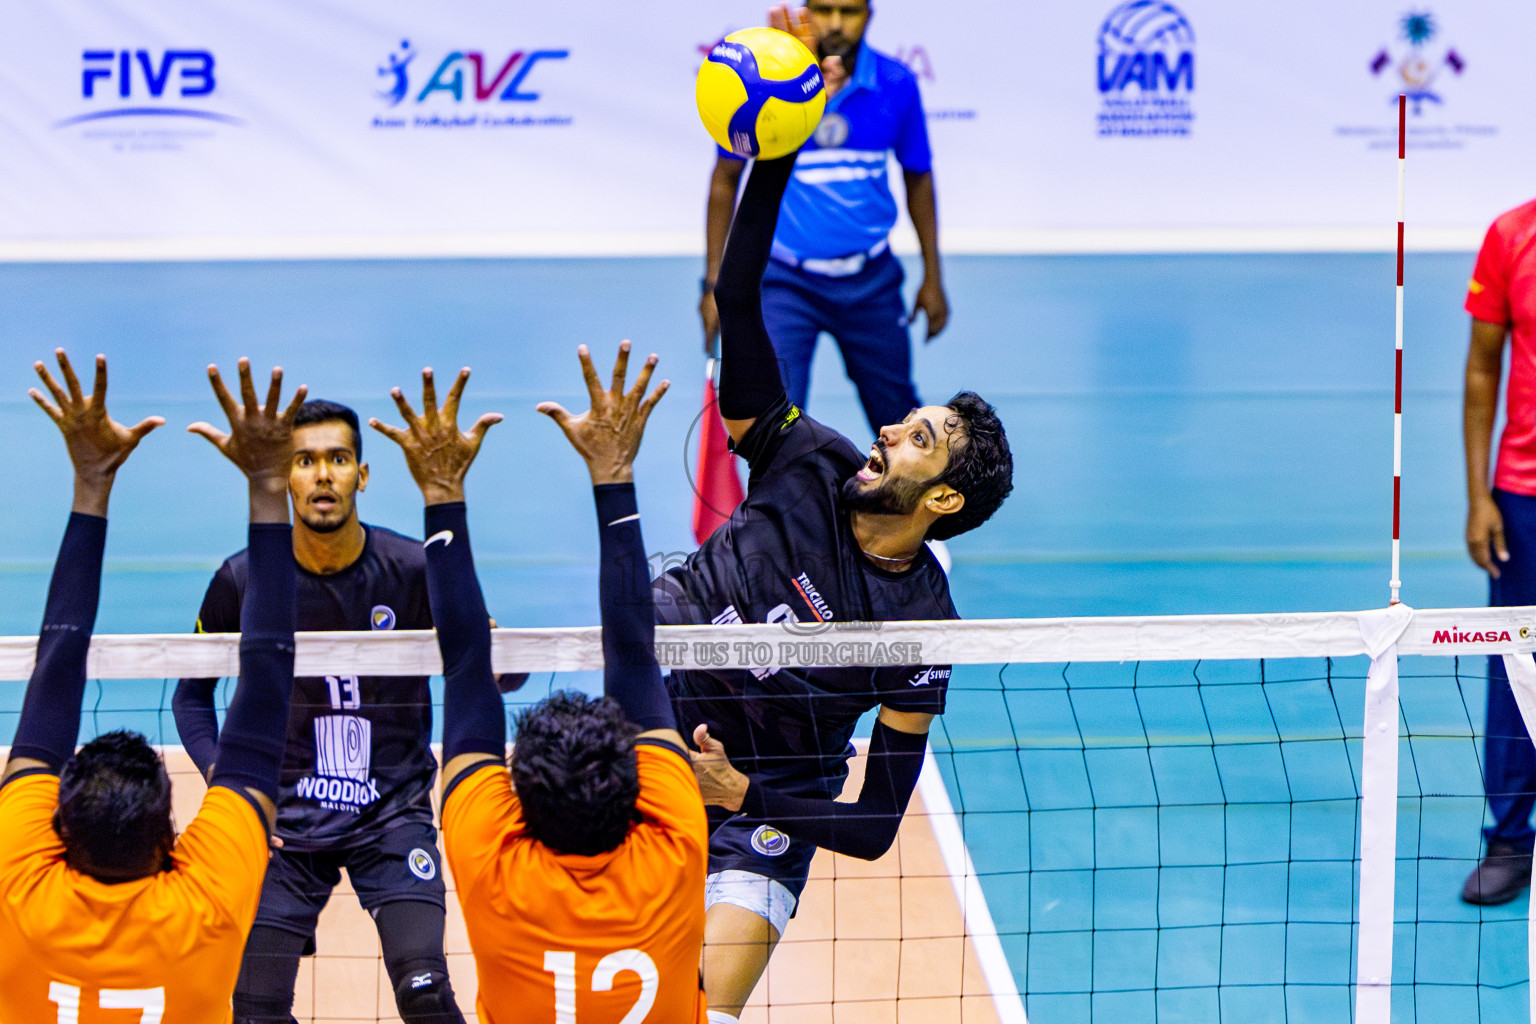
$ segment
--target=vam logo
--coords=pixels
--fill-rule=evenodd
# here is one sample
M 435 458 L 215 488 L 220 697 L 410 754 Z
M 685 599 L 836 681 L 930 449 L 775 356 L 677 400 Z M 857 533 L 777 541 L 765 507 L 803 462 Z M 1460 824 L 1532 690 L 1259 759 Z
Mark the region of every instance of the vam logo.
M 85 49 L 82 54 L 79 100 L 92 109 L 54 123 L 55 129 L 102 119 L 156 117 L 204 120 L 236 125 L 245 124 L 242 119 L 208 109 L 202 105 L 180 105 L 170 101 L 201 101 L 216 94 L 218 82 L 215 74 L 216 60 L 212 51 L 201 49 Z
M 1099 136 L 1189 136 L 1193 117 L 1189 99 L 1195 88 L 1195 36 L 1189 20 L 1173 4 L 1156 0 L 1129 0 L 1109 12 L 1098 33 L 1097 84 L 1103 102 L 1098 118 Z

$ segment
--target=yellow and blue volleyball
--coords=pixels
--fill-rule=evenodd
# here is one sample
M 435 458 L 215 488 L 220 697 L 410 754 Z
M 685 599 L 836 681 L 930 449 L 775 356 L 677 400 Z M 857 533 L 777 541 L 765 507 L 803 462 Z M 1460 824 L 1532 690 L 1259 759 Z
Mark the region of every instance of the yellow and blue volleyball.
M 795 37 L 777 29 L 762 27 L 736 31 L 715 45 L 700 68 L 696 82 L 696 101 L 704 126 L 717 144 L 743 158 L 775 158 L 794 152 L 812 135 L 821 119 L 826 103 L 824 84 L 815 56 Z

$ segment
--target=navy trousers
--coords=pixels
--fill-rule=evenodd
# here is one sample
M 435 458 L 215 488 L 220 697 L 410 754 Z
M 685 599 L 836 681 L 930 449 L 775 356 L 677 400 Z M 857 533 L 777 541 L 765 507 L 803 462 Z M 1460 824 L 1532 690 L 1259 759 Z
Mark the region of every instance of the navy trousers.
M 1494 824 L 1484 829 L 1485 839 L 1529 852 L 1536 837 L 1529 820 L 1536 805 L 1536 753 L 1517 706 L 1500 656 L 1488 658 L 1488 700 L 1485 745 L 1485 789 Z M 1490 606 L 1536 605 L 1536 497 L 1494 490 L 1493 496 L 1502 514 L 1510 559 L 1500 566 L 1501 577 L 1490 580 Z
M 887 251 L 869 260 L 859 273 L 845 277 L 828 277 L 770 260 L 763 281 L 763 310 L 766 327 L 781 363 L 790 402 L 805 408 L 811 364 L 819 334 L 824 331 L 832 335 L 841 351 L 848 376 L 856 388 L 872 430 L 899 422 L 921 404 L 911 377 L 911 357 L 906 314 L 901 292 L 904 273 L 898 260 Z

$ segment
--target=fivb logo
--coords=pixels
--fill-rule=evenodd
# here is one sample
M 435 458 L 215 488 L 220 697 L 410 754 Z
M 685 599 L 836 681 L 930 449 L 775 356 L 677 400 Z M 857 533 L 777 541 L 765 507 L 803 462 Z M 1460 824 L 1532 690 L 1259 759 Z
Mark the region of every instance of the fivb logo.
M 1098 118 L 1099 136 L 1188 136 L 1193 117 L 1189 102 L 1195 83 L 1194 33 L 1188 19 L 1173 5 L 1162 0 L 1127 0 L 1108 14 L 1098 33 L 1097 84 L 1103 103 Z
M 419 104 L 445 94 L 458 104 L 468 99 L 472 102 L 535 102 L 541 95 L 527 87 L 530 74 L 538 63 L 567 59 L 570 51 L 547 49 L 511 52 L 498 66 L 494 58 L 488 61 L 482 51 L 451 51 L 438 62 L 434 71 L 418 90 L 411 82 L 410 65 L 419 56 L 408 40 L 403 40 L 398 51 L 390 54 L 376 73 L 389 80 L 390 88 L 378 94 L 394 107 L 409 99 Z
M 243 125 L 241 119 L 197 107 L 172 106 L 161 102 L 168 99 L 199 99 L 213 95 L 217 88 L 214 53 L 203 49 L 168 49 L 159 51 L 144 49 L 90 49 L 82 51 L 80 99 L 93 105 L 119 100 L 128 104 L 94 110 L 56 123 L 54 127 L 63 127 L 81 122 L 109 118 L 153 116 L 194 118 Z

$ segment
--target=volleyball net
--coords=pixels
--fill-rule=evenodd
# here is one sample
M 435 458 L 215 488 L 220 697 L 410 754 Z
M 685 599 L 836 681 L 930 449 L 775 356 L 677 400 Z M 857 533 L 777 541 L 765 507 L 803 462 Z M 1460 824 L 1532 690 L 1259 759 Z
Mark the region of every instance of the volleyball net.
M 1460 902 L 1461 884 L 1480 856 L 1484 807 L 1482 734 L 1488 657 L 1503 657 L 1527 725 L 1536 720 L 1536 608 L 1415 610 L 1400 605 L 1378 612 L 842 624 L 806 636 L 775 625 L 658 628 L 657 655 L 667 668 L 915 663 L 955 665 L 945 715 L 934 723 L 930 756 L 895 847 L 874 863 L 818 853 L 809 887 L 743 1020 L 751 1022 L 916 1021 L 995 1022 L 1354 1021 L 1530 1021 L 1527 902 L 1483 909 Z M 195 808 L 202 784 L 177 748 L 168 704 L 174 679 L 237 674 L 237 635 L 137 635 L 94 639 L 83 738 L 126 724 L 167 746 L 183 824 Z M 343 890 L 325 912 L 316 957 L 306 961 L 295 1015 L 302 1021 L 396 1021 L 372 925 Z M 298 675 L 434 675 L 441 668 L 432 632 L 299 634 Z M 507 697 L 509 714 L 602 663 L 598 628 L 494 631 L 496 671 L 535 673 L 525 688 Z M 35 637 L 0 638 L 0 739 L 8 740 L 32 661 Z M 450 898 L 449 965 L 467 1017 L 472 1014 L 475 975 L 461 920 Z M 858 794 L 859 758 L 844 797 Z

